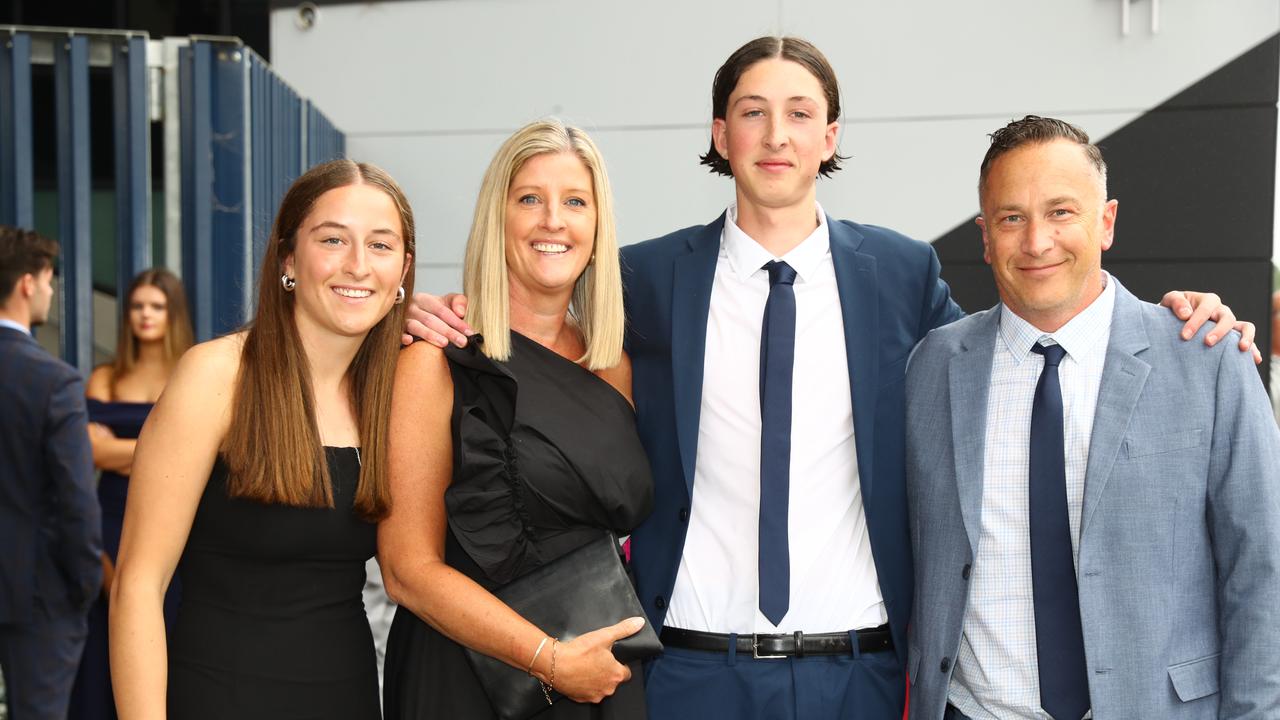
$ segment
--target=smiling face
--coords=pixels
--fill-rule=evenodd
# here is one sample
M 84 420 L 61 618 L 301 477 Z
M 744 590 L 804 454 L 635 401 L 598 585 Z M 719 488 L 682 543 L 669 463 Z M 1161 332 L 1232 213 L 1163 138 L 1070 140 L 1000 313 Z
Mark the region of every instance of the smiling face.
M 506 199 L 504 236 L 509 288 L 512 297 L 564 296 L 566 300 L 592 257 L 597 226 L 597 212 L 591 172 L 577 156 L 569 152 L 537 154 L 528 160 L 512 178 Z
M 285 261 L 284 272 L 296 280 L 294 317 L 300 332 L 320 331 L 349 336 L 363 336 L 390 310 L 411 259 L 405 250 L 404 233 L 395 203 L 390 196 L 371 184 L 354 184 L 333 189 L 321 194 L 297 230 L 294 251 Z
M 977 221 L 983 232 L 984 258 L 991 266 L 1002 303 L 1044 332 L 1054 332 L 1086 307 L 1102 292 L 1101 253 L 1111 247 L 1118 204 L 1116 200 L 1106 201 L 1103 180 L 1078 143 L 1059 139 L 1024 145 L 999 156 L 991 166 L 982 192 L 982 215 Z
M 813 204 L 815 195 L 816 179 L 822 163 L 834 156 L 839 123 L 827 121 L 827 104 L 820 81 L 804 66 L 789 60 L 770 58 L 756 63 L 744 72 L 730 95 L 725 117 L 713 120 L 712 132 L 715 148 L 729 163 L 735 179 L 739 206 L 746 204 L 758 208 L 785 208 Z
M 161 289 L 151 285 L 140 285 L 135 289 L 130 298 L 127 316 L 133 336 L 140 342 L 157 342 L 163 340 L 167 332 L 168 326 L 167 298 Z

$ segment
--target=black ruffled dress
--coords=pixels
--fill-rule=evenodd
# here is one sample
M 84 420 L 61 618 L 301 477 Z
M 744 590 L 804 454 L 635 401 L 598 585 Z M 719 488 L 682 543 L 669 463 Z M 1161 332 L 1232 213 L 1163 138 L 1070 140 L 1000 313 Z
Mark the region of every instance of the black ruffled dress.
M 445 497 L 449 527 L 446 539 L 446 562 L 490 591 L 598 537 L 601 528 L 626 536 L 651 511 L 652 486 L 648 462 L 638 438 L 632 407 L 614 388 L 589 371 L 513 331 L 511 359 L 503 364 L 488 359 L 470 342 L 467 348 L 447 350 L 454 384 L 453 434 L 454 473 Z M 384 680 L 384 714 L 387 719 L 492 718 L 494 713 L 460 646 L 403 608 L 398 610 L 388 640 Z M 638 664 L 631 679 L 598 706 L 561 700 L 537 717 L 560 720 L 571 718 L 643 719 L 646 714 Z

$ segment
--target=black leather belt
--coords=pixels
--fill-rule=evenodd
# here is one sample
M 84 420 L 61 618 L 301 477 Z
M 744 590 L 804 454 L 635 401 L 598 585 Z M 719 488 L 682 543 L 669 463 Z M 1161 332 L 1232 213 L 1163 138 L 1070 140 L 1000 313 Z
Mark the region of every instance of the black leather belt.
M 748 634 L 736 636 L 736 651 L 757 658 L 774 658 L 814 656 L 847 655 L 853 653 L 849 632 L 808 634 L 798 631 L 791 634 Z M 726 634 L 696 631 L 672 627 L 662 627 L 661 640 L 664 645 L 677 648 L 709 652 L 728 653 L 731 636 Z M 859 653 L 886 651 L 894 649 L 890 627 L 886 624 L 876 628 L 856 630 Z

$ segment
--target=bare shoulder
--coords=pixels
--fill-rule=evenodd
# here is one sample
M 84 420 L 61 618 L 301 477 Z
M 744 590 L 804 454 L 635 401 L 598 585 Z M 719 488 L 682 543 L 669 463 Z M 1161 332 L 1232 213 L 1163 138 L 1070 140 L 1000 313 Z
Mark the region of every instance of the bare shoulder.
M 437 373 L 443 369 L 447 370 L 448 362 L 444 350 L 428 342 L 418 341 L 401 350 L 397 362 L 397 374 L 421 375 Z
M 203 400 L 225 406 L 229 403 L 239 369 L 244 340 L 244 333 L 236 333 L 195 345 L 185 352 L 180 359 L 166 388 L 165 394 L 179 394 L 188 400 Z
M 604 380 L 617 390 L 628 402 L 634 406 L 632 395 L 632 371 L 631 362 L 627 353 L 623 351 L 617 364 L 611 367 L 594 371 L 597 376 Z
M 86 394 L 88 398 L 104 402 L 110 402 L 112 398 L 111 388 L 114 377 L 114 368 L 110 363 L 97 366 L 91 373 L 86 383 Z

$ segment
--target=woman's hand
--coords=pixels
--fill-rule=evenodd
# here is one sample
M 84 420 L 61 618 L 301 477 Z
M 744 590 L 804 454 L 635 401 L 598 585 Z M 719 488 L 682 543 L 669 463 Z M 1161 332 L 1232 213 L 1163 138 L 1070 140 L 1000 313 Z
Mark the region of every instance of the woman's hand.
M 467 302 L 466 297 L 460 294 L 454 293 L 443 296 L 434 296 L 421 291 L 413 296 L 406 310 L 406 319 L 402 345 L 412 344 L 414 336 L 443 349 L 451 342 L 460 347 L 466 346 L 467 336 L 475 332 L 464 320 Z
M 618 662 L 613 655 L 612 647 L 615 642 L 638 632 L 644 625 L 643 618 L 635 617 L 582 635 L 569 642 L 561 642 L 549 653 L 544 650 L 537 660 L 537 674 L 543 682 L 550 681 L 556 691 L 577 702 L 598 703 L 615 692 L 617 686 L 632 677 L 628 667 Z M 554 657 L 554 677 L 550 677 Z

